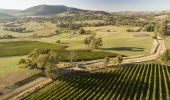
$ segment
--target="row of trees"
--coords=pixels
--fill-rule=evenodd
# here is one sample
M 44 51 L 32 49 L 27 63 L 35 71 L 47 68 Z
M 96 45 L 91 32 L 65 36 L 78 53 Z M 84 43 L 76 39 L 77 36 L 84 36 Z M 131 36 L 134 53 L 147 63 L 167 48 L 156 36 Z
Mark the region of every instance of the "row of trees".
M 112 62 L 115 64 L 119 64 L 123 62 L 123 58 L 122 55 L 119 55 L 115 58 L 114 58 Z M 105 57 L 104 62 L 104 67 L 107 67 L 110 62 L 110 58 L 109 57 Z

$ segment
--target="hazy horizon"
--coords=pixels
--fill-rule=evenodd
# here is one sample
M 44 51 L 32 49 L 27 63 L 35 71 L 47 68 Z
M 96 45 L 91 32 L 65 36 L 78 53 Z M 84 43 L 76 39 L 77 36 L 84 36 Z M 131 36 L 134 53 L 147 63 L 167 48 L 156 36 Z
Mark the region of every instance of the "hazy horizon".
M 40 5 L 44 5 L 42 4 L 49 5 L 63 5 L 67 6 L 72 7 L 89 10 L 96 10 L 112 12 L 123 11 L 165 11 L 170 10 L 170 5 L 169 7 L 170 1 L 170 0 L 54 0 L 33 0 L 0 0 L 0 9 L 14 9 L 23 10 L 30 7 Z

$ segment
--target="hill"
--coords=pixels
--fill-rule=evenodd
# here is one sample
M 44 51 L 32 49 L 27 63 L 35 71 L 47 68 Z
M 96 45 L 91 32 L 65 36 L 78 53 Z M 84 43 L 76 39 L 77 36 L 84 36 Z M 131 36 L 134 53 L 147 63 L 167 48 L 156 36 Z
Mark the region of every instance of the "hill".
M 0 12 L 0 18 L 4 18 L 11 17 L 15 17 L 11 15 L 6 13 Z
M 62 5 L 37 5 L 39 6 L 34 6 L 18 12 L 13 15 L 20 16 L 55 16 L 53 15 L 59 16 L 63 16 L 76 15 L 89 14 L 104 15 L 109 15 L 109 13 L 102 11 L 98 11 L 86 10 L 70 7 L 69 7 Z

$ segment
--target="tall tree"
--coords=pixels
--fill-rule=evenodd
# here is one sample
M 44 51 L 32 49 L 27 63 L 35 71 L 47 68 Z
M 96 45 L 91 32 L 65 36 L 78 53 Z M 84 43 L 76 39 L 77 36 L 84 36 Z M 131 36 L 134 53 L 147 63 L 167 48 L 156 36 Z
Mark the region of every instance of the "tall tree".
M 104 63 L 104 67 L 108 67 L 107 66 L 110 61 L 110 59 L 107 55 L 107 57 L 105 57 Z

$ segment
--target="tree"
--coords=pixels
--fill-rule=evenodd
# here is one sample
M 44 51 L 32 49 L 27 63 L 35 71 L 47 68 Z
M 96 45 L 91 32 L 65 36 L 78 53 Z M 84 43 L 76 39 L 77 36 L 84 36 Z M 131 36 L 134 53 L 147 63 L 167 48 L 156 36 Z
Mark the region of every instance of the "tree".
M 108 63 L 110 62 L 110 58 L 107 56 L 106 58 L 105 56 L 104 67 L 107 67 Z
M 53 52 L 50 52 L 43 57 L 42 58 L 44 59 L 40 60 L 40 64 L 41 62 L 43 66 L 44 66 L 46 75 L 52 79 L 55 80 L 57 78 L 58 72 L 57 64 L 59 63 L 59 55 L 58 54 Z
M 32 69 L 38 69 L 45 70 L 45 67 L 48 61 L 49 53 L 50 55 L 50 50 L 47 49 L 43 50 L 38 49 L 34 49 L 30 54 L 29 52 L 28 58 L 26 60 L 22 59 L 19 61 L 20 66 L 22 63 L 22 65 L 25 64 L 25 67 L 28 67 Z
M 86 37 L 84 40 L 84 44 L 87 45 L 88 49 L 91 41 L 89 37 Z
M 52 79 L 53 80 L 55 80 L 56 79 L 58 75 L 58 71 L 57 67 L 52 66 L 48 65 L 50 66 L 47 66 L 45 72 L 47 76 L 48 77 Z
M 18 64 L 21 65 L 26 64 L 25 68 L 26 67 L 40 69 L 43 71 L 45 70 L 47 76 L 54 80 L 54 78 L 55 80 L 58 74 L 58 69 L 57 65 L 59 62 L 59 54 L 48 50 L 44 50 L 34 49 L 36 50 L 32 50 L 34 51 L 30 53 L 28 59 L 24 60 L 26 59 L 21 59 Z
M 170 57 L 168 56 L 170 55 L 168 51 L 169 50 L 165 51 L 163 55 L 161 56 L 161 60 L 167 65 Z
M 152 24 L 147 25 L 145 26 L 145 30 L 148 32 L 154 32 L 154 25 Z
M 98 47 L 103 46 L 103 42 L 101 37 L 99 38 L 97 38 L 96 43 L 96 48 L 100 48 Z
M 79 30 L 79 34 L 84 35 L 86 33 L 84 29 L 82 28 Z
M 101 46 L 103 45 L 102 38 L 101 37 L 99 38 L 93 38 L 91 41 L 91 49 L 97 49 Z
M 118 55 L 117 57 L 117 61 L 118 63 L 122 63 L 123 62 L 123 58 L 122 55 Z
M 18 65 L 22 68 L 23 67 L 27 67 L 27 63 L 26 59 L 20 59 L 18 63 Z
M 91 47 L 91 49 L 97 49 L 101 46 L 103 45 L 102 38 L 101 37 L 97 38 L 96 39 L 96 35 L 93 31 L 88 38 L 87 36 L 84 40 L 84 44 L 88 46 L 86 47 Z
M 70 63 L 72 63 L 75 59 L 76 61 L 76 55 L 75 51 L 70 51 L 69 60 L 70 58 Z

